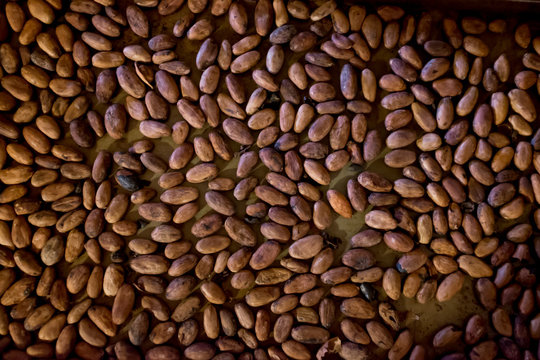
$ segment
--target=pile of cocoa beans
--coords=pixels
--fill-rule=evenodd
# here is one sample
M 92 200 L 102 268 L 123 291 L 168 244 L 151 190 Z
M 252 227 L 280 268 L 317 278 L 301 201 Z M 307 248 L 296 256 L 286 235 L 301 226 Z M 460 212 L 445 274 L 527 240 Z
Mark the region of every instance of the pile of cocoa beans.
M 10 0 L 0 3 L 0 348 L 2 359 L 53 358 L 57 359 L 198 360 L 370 359 L 540 360 L 540 285 L 537 278 L 540 247 L 540 135 L 536 109 L 540 92 L 540 38 L 531 33 L 538 24 L 433 10 L 407 12 L 398 6 L 341 5 L 339 1 L 281 0 Z M 425 335 L 431 318 L 415 320 L 406 303 L 437 304 L 440 311 L 458 314 L 452 322 Z M 460 316 L 459 298 L 478 304 L 479 312 Z M 340 224 L 357 230 L 345 236 Z

